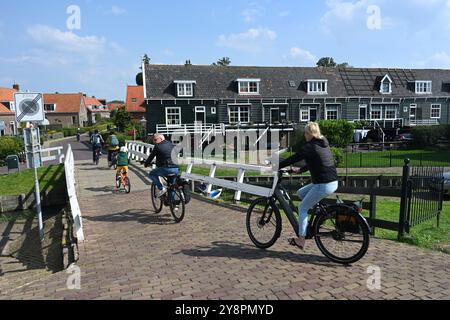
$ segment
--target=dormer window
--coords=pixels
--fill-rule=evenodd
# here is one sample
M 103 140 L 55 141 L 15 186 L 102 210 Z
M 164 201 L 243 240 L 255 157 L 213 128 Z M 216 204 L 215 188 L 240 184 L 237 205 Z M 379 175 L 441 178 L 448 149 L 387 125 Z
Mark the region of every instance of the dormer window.
M 328 80 L 310 80 L 306 81 L 308 82 L 307 90 L 308 94 L 327 94 Z
M 238 85 L 238 91 L 240 95 L 259 95 L 260 93 L 260 84 L 261 80 L 259 79 L 237 79 Z
M 174 81 L 174 82 L 177 86 L 177 96 L 180 97 L 193 97 L 194 95 L 194 84 L 196 84 L 196 82 L 194 81 Z
M 416 81 L 415 84 L 415 93 L 418 94 L 431 94 L 432 92 L 432 81 Z
M 383 79 L 381 80 L 380 89 L 380 93 L 383 94 L 391 94 L 392 92 L 392 79 L 388 76 L 390 75 L 385 75 Z

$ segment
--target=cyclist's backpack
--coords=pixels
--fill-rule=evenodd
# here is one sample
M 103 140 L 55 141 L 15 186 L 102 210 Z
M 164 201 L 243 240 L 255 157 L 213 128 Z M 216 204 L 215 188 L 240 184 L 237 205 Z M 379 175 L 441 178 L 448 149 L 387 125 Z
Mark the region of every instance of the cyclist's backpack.
M 111 146 L 115 146 L 113 147 L 119 146 L 120 143 L 119 142 L 118 138 L 114 135 L 112 135 L 111 138 Z
M 101 144 L 101 141 L 100 136 L 101 135 L 97 134 L 93 136 L 93 144 L 97 144 L 97 145 Z

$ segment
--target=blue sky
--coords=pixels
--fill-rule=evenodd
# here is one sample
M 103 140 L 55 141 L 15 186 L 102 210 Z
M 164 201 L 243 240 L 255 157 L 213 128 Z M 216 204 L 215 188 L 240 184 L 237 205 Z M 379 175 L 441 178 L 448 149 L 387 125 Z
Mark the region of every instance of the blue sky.
M 287 0 L 233 1 L 225 0 L 155 1 L 133 0 L 128 1 L 90 0 L 57 1 L 51 0 L 35 1 L 0 1 L 0 87 L 10 87 L 15 80 L 25 90 L 45 92 L 82 92 L 109 100 L 125 99 L 126 84 L 135 84 L 135 76 L 139 69 L 141 56 L 146 52 L 156 64 L 180 64 L 189 58 L 193 64 L 209 64 L 224 56 L 230 57 L 233 65 L 288 66 L 314 66 L 319 57 L 332 56 L 339 62 L 347 62 L 356 67 L 450 68 L 450 0 L 323 0 Z M 75 5 L 80 9 L 80 29 L 76 24 L 78 16 L 73 15 L 74 11 L 67 12 L 69 7 Z

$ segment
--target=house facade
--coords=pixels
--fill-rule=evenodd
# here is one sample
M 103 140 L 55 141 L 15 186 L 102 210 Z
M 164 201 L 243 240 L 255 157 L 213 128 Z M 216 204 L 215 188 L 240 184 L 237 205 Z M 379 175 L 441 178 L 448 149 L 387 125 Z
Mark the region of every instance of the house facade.
M 83 100 L 87 110 L 88 124 L 92 125 L 96 123 L 96 116 L 99 115 L 100 119 L 109 119 L 110 117 L 110 111 L 107 105 L 105 100 L 101 99 L 98 99 L 94 97 L 88 97 L 84 96 Z
M 47 118 L 51 125 L 58 125 L 64 127 L 83 127 L 89 125 L 87 109 L 84 100 L 85 96 L 81 93 L 69 94 L 62 94 L 58 93 L 54 94 L 46 94 L 44 96 L 44 103 L 45 117 Z
M 134 122 L 140 122 L 146 115 L 145 103 L 144 94 L 144 86 L 127 86 L 126 101 L 126 108 L 127 112 L 131 113 Z
M 292 132 L 296 126 L 305 124 L 310 121 L 343 119 L 349 121 L 366 120 L 385 130 L 423 125 L 450 124 L 450 70 L 369 69 L 357 68 L 339 69 L 335 68 L 257 67 L 231 67 L 184 65 L 144 65 L 144 96 L 147 113 L 148 132 L 168 134 L 180 129 L 190 133 L 200 129 L 203 133 L 220 126 L 222 130 L 233 130 L 237 127 L 267 127 L 270 123 L 270 131 Z
M 18 125 L 15 118 L 15 109 L 14 94 L 19 91 L 19 85 L 14 84 L 12 88 L 0 88 L 0 136 L 11 135 L 17 135 Z

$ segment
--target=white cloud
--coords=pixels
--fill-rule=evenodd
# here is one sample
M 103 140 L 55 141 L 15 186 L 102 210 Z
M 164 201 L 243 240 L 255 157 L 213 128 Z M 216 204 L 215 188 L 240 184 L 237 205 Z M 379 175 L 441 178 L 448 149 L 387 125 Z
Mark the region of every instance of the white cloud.
M 450 68 L 450 55 L 446 52 L 442 51 L 433 55 L 430 60 L 431 64 L 436 67 L 441 68 Z
M 242 11 L 241 14 L 244 18 L 244 20 L 246 23 L 250 23 L 255 22 L 258 18 L 262 16 L 264 9 L 264 8 L 260 6 L 255 2 L 252 2 L 250 8 L 247 8 Z
M 276 40 L 277 36 L 276 32 L 267 28 L 260 27 L 258 28 L 252 28 L 245 32 L 237 34 L 224 35 L 220 35 L 216 43 L 218 47 L 226 47 L 241 51 L 255 53 L 261 52 L 263 45 L 266 45 Z
M 119 15 L 125 14 L 127 12 L 126 9 L 120 7 L 116 5 L 113 5 L 111 9 L 111 13 L 114 15 L 118 16 Z
M 63 31 L 42 25 L 38 25 L 33 27 L 28 28 L 27 32 L 36 43 L 64 52 L 69 52 L 87 55 L 101 53 L 104 49 L 107 42 L 104 37 L 90 36 L 81 37 L 70 31 Z
M 298 59 L 305 62 L 313 62 L 317 61 L 317 57 L 315 55 L 308 51 L 297 47 L 293 47 L 292 49 L 291 47 L 290 54 L 292 58 Z

